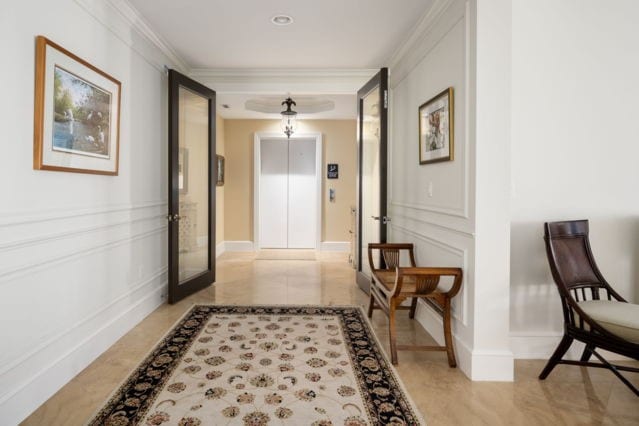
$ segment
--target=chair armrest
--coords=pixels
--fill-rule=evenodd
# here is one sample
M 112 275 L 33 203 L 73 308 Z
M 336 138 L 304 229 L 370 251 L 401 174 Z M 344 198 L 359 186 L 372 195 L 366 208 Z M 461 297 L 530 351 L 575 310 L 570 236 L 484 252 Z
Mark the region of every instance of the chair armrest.
M 414 277 L 416 284 L 416 290 L 420 291 L 420 285 L 422 292 L 427 293 L 435 291 L 440 278 L 443 276 L 451 276 L 455 278 L 452 287 L 446 292 L 439 292 L 443 295 L 449 298 L 454 297 L 459 291 L 461 287 L 463 276 L 462 268 L 452 267 L 398 267 L 396 270 L 396 276 L 395 285 L 392 293 L 394 296 L 398 295 L 401 291 L 404 277 L 410 276 Z

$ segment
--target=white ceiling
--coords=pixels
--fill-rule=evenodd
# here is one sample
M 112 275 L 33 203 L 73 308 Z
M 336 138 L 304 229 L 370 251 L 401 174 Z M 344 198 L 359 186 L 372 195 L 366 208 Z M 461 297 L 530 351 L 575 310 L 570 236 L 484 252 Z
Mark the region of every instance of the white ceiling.
M 190 67 L 211 69 L 228 68 L 381 68 L 432 4 L 433 0 L 229 0 L 129 0 L 156 32 L 167 41 Z M 294 23 L 288 26 L 276 26 L 269 21 L 275 14 L 286 14 L 293 17 Z
M 388 65 L 389 60 L 433 4 L 434 0 L 212 0 L 127 0 L 137 11 L 140 18 L 174 51 L 190 70 L 190 76 L 217 91 L 217 111 L 224 119 L 279 118 L 279 114 L 269 114 L 246 110 L 244 106 L 247 100 L 265 96 L 298 97 L 306 95 L 319 95 L 335 103 L 335 110 L 311 114 L 300 114 L 300 119 L 356 119 L 356 91 L 380 68 Z M 295 21 L 289 26 L 276 26 L 269 21 L 276 14 L 290 15 Z M 222 104 L 231 105 L 230 109 L 223 108 Z

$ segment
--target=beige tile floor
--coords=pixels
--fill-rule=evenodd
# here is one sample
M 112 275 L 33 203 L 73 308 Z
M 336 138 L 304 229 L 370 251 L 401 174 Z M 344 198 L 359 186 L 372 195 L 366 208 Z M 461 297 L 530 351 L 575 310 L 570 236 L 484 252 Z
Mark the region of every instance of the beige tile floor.
M 442 353 L 399 352 L 400 363 L 397 369 L 408 391 L 430 425 L 639 425 L 639 400 L 606 370 L 559 366 L 543 383 L 536 378 L 545 361 L 516 361 L 515 383 L 471 382 L 459 369 L 449 369 Z M 24 425 L 82 425 L 171 326 L 192 305 L 198 303 L 255 304 L 366 304 L 367 299 L 354 283 L 354 272 L 340 255 L 322 256 L 319 261 L 254 260 L 254 255 L 227 253 L 218 259 L 217 284 L 173 305 L 163 305 L 146 318 L 26 419 Z M 398 325 L 398 338 L 403 342 L 427 344 L 433 340 L 418 324 L 402 316 Z M 386 321 L 382 313 L 377 310 L 373 317 L 374 328 L 387 348 Z

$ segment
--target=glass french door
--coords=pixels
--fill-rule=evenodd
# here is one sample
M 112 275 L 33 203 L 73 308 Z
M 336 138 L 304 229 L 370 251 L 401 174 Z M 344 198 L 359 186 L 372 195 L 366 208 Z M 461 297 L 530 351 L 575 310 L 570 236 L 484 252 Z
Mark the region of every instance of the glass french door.
M 215 92 L 208 88 L 174 70 L 169 70 L 169 213 L 167 217 L 169 224 L 169 303 L 175 303 L 193 293 L 211 285 L 215 280 L 215 193 L 217 172 L 215 128 Z
M 369 294 L 370 289 L 370 269 L 367 255 L 368 243 L 385 243 L 387 236 L 387 130 L 388 108 L 388 72 L 387 68 L 383 68 L 371 80 L 358 91 L 358 227 L 357 282 L 360 288 Z

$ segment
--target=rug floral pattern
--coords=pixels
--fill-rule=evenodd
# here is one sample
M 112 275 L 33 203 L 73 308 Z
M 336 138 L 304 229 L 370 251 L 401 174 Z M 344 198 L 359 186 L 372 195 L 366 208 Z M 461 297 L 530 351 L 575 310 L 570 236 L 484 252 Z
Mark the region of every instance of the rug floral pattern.
M 409 402 L 376 342 L 361 310 L 356 307 L 312 307 L 218 306 L 199 305 L 194 307 L 168 334 L 116 392 L 90 424 L 111 426 L 144 425 L 244 425 L 248 426 L 275 425 L 351 426 L 372 425 L 421 425 L 416 411 Z

